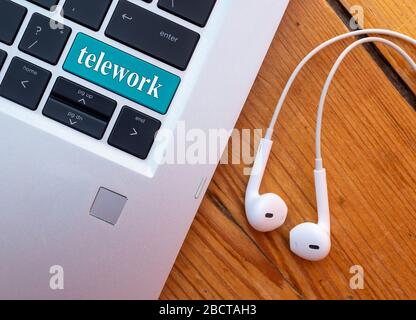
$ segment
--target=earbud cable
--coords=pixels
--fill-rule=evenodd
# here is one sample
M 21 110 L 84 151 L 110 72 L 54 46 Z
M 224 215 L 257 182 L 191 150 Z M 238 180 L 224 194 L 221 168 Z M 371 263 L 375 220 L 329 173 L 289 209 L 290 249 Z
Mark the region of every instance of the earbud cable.
M 271 121 L 266 133 L 265 138 L 271 140 L 272 140 L 272 135 L 279 115 L 290 89 L 298 75 L 307 62 L 312 59 L 315 55 L 325 48 L 339 41 L 352 37 L 356 36 L 374 34 L 391 36 L 411 43 L 416 46 L 416 40 L 408 36 L 394 31 L 383 29 L 364 29 L 343 34 L 333 38 L 325 42 L 317 47 L 306 56 L 299 64 L 289 79 L 285 87 L 277 104 Z
M 357 41 L 352 44 L 347 48 L 346 48 L 337 60 L 330 72 L 324 86 L 321 96 L 318 110 L 317 114 L 316 131 L 316 170 L 322 169 L 321 142 L 321 137 L 323 114 L 325 104 L 327 95 L 331 84 L 341 64 L 348 54 L 357 47 L 363 44 L 371 42 L 380 42 L 395 49 L 398 53 L 402 55 L 411 66 L 415 72 L 416 70 L 416 64 L 414 60 L 400 47 L 395 43 L 385 39 L 376 37 L 369 37 Z

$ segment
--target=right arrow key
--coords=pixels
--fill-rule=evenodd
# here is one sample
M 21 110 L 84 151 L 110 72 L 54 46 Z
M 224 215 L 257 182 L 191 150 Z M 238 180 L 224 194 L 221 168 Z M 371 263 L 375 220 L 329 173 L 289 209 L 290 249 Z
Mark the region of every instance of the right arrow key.
M 141 159 L 146 159 L 154 142 L 157 131 L 161 128 L 161 122 L 145 114 L 125 106 L 122 110 L 118 118 L 108 141 L 109 144 L 121 150 L 131 154 Z

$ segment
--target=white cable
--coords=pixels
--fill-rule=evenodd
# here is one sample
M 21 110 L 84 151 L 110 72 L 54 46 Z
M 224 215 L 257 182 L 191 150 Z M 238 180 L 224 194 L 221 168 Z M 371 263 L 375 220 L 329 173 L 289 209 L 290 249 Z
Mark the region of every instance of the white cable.
M 385 39 L 376 37 L 371 37 L 359 40 L 355 42 L 345 49 L 335 63 L 330 72 L 324 86 L 321 96 L 318 110 L 317 114 L 316 133 L 316 169 L 318 170 L 322 169 L 321 144 L 321 135 L 323 114 L 326 98 L 331 84 L 339 67 L 348 54 L 357 47 L 365 43 L 374 42 L 380 42 L 391 47 L 404 57 L 416 72 L 416 64 L 414 60 L 400 47 L 395 43 Z
M 363 35 L 374 34 L 385 35 L 394 37 L 411 43 L 416 46 L 416 40 L 406 35 L 396 32 L 390 30 L 382 29 L 364 29 L 343 34 L 333 38 L 325 42 L 317 47 L 306 56 L 299 64 L 289 79 L 283 91 L 275 110 L 271 121 L 268 129 L 267 130 L 265 138 L 271 140 L 274 128 L 283 105 L 291 87 L 293 84 L 297 76 L 307 62 L 323 49 L 337 42 L 345 39 L 351 37 Z

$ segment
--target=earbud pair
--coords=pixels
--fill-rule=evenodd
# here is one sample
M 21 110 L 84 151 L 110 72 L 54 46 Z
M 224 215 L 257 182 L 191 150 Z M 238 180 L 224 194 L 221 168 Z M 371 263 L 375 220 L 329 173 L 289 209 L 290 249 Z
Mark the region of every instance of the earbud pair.
M 266 138 L 261 140 L 257 153 L 251 175 L 249 180 L 245 198 L 245 207 L 248 220 L 251 226 L 255 229 L 262 232 L 269 232 L 274 230 L 281 226 L 286 220 L 288 209 L 286 204 L 283 199 L 275 194 L 271 193 L 260 195 L 259 190 L 273 142 Z M 316 261 L 323 259 L 328 255 L 331 246 L 330 235 L 330 223 L 326 175 L 325 168 L 315 170 L 315 186 L 317 198 L 318 212 L 318 223 L 304 223 L 297 226 L 290 231 L 290 249 L 297 255 L 307 260 Z M 321 167 L 322 161 L 317 160 L 317 168 Z
M 415 72 L 416 70 L 416 62 L 400 47 L 393 42 L 379 37 L 367 37 L 356 41 L 347 48 L 339 57 L 330 72 L 323 89 L 318 109 L 316 135 L 316 155 L 314 175 L 318 218 L 318 223 L 303 223 L 292 229 L 290 233 L 290 249 L 297 255 L 305 259 L 313 261 L 321 260 L 328 255 L 331 247 L 330 230 L 330 217 L 326 173 L 322 163 L 321 150 L 321 133 L 324 105 L 329 88 L 337 70 L 347 55 L 355 48 L 360 45 L 371 42 L 379 42 L 389 46 L 394 49 L 405 58 Z M 271 137 L 281 109 L 288 93 L 297 76 L 305 64 L 322 49 L 336 42 L 350 37 L 368 34 L 379 34 L 392 36 L 408 42 L 416 46 L 416 40 L 408 36 L 393 31 L 381 29 L 368 29 L 355 31 L 338 36 L 323 43 L 308 54 L 298 65 L 285 87 L 277 105 L 265 137 L 261 140 L 247 188 L 245 202 L 247 218 L 252 227 L 261 232 L 269 232 L 281 226 L 287 217 L 287 207 L 284 201 L 278 196 L 271 193 L 260 195 L 259 190 L 271 149 L 272 145 Z

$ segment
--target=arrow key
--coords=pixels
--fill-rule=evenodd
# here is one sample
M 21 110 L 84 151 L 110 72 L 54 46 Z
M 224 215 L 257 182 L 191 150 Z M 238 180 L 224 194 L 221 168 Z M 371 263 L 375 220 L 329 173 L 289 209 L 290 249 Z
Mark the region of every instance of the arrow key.
M 0 86 L 0 96 L 4 97 L 34 111 L 37 108 L 40 101 L 49 82 L 51 76 L 50 72 L 24 60 L 15 56 L 12 61 Z
M 107 97 L 62 77 L 59 77 L 56 82 L 52 90 L 52 96 L 54 96 L 81 110 L 85 111 L 105 120 L 109 120 L 112 116 L 117 104 L 114 100 Z
M 27 89 L 28 85 L 29 85 L 30 81 L 26 80 L 22 80 L 24 81 L 21 81 L 21 84 L 24 89 Z
M 109 144 L 121 150 L 131 154 L 141 159 L 146 159 L 154 142 L 155 137 L 161 126 L 161 122 L 160 121 L 133 109 L 125 106 L 121 111 L 108 141 Z
M 136 129 L 134 128 L 132 128 L 132 130 L 130 134 L 130 136 L 134 136 L 138 135 L 138 133 Z
M 47 102 L 43 110 L 43 114 L 48 117 L 65 125 L 90 136 L 96 139 L 101 139 L 105 132 L 108 123 L 91 115 L 77 109 L 58 100 L 53 97 L 50 97 Z

